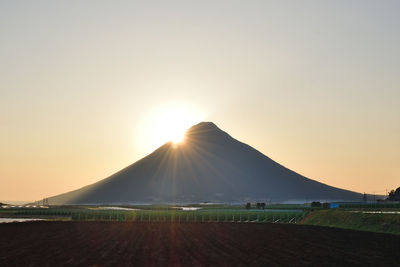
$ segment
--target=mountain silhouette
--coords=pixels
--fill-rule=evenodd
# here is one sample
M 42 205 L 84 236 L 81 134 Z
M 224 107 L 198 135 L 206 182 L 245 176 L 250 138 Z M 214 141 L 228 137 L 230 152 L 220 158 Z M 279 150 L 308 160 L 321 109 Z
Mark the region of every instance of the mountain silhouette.
M 250 201 L 263 201 L 282 202 L 286 201 L 301 202 L 316 200 L 337 201 L 358 201 L 362 199 L 361 194 L 333 187 L 305 177 L 284 167 L 250 146 L 235 139 L 211 122 L 201 122 L 186 131 L 184 142 L 176 144 L 168 142 L 147 156 L 105 179 L 93 184 L 74 191 L 49 198 L 49 204 L 116 204 L 189 203 L 211 202 L 224 203 L 240 203 Z

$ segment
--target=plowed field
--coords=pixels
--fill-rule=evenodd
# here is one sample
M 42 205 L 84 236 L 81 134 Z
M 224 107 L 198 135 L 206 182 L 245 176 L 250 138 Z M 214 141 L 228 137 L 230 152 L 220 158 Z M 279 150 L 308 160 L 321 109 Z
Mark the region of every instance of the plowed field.
M 347 265 L 372 266 L 399 266 L 400 236 L 314 226 L 281 224 L 231 223 L 148 223 L 122 222 L 27 222 L 27 223 L 0 224 L 0 266 L 167 266 L 305 266 L 343 266 Z

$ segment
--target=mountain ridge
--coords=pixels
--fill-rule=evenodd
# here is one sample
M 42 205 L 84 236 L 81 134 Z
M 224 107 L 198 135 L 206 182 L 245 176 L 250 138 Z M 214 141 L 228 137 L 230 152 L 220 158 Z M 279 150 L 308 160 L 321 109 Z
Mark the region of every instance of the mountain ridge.
M 49 198 L 49 202 L 53 204 L 117 204 L 160 203 L 182 203 L 217 202 L 272 201 L 276 202 L 289 201 L 332 200 L 348 200 L 355 201 L 361 199 L 361 194 L 327 185 L 305 177 L 276 162 L 256 149 L 235 139 L 212 122 L 202 122 L 189 128 L 186 133 L 182 143 L 167 142 L 163 145 L 148 155 L 108 177 L 95 183 L 76 190 Z

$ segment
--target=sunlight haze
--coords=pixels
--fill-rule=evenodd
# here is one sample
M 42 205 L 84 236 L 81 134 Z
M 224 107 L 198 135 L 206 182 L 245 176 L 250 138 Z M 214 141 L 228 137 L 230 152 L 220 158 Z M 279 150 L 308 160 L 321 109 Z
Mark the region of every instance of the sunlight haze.
M 238 140 L 248 144 L 284 166 L 314 180 L 334 186 L 359 192 L 382 194 L 400 186 L 400 32 L 399 1 L 294 1 L 1 1 L 0 9 L 0 200 L 37 200 L 76 189 L 98 181 L 135 162 L 169 141 L 180 142 L 186 129 L 202 121 L 211 121 Z

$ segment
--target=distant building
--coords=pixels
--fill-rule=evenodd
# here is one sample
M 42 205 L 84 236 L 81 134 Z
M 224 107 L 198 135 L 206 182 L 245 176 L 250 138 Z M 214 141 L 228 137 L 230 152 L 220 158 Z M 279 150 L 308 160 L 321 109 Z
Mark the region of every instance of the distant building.
M 339 203 L 330 203 L 330 208 L 339 208 Z

